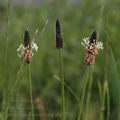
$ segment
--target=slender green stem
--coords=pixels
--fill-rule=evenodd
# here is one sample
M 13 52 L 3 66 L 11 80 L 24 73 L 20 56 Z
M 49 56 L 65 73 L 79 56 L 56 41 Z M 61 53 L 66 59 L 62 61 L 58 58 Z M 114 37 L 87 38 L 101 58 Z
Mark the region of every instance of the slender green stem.
M 106 86 L 104 82 L 103 94 L 102 99 L 101 112 L 100 120 L 104 120 L 104 116 L 105 104 L 106 92 Z
M 61 49 L 59 49 L 59 60 L 60 68 L 60 72 L 61 86 L 61 100 L 62 104 L 61 107 L 62 115 L 62 119 L 60 120 L 65 120 L 65 104 L 64 91 L 64 78 L 63 65 L 63 59 Z
M 102 109 L 101 113 L 100 120 L 104 120 L 104 116 L 105 106 L 105 101 L 107 98 L 107 115 L 105 119 L 108 120 L 109 120 L 110 110 L 110 99 L 109 92 L 108 83 L 106 79 L 104 83 L 103 93 L 102 106 L 101 111 Z
M 34 109 L 33 105 L 32 92 L 32 86 L 31 75 L 30 64 L 28 64 L 28 75 L 29 85 L 30 93 L 30 97 L 31 109 L 31 114 L 32 120 L 34 120 Z
M 79 102 L 80 102 L 80 100 L 78 96 L 75 92 L 68 84 L 64 82 L 64 85 L 68 90 L 71 94 L 72 95 L 73 95 L 75 99 Z M 61 82 L 61 80 L 58 76 L 54 75 L 54 77 L 57 81 Z
M 102 101 L 102 86 L 99 79 L 98 78 L 97 82 L 99 94 L 100 101 Z
M 98 87 L 100 100 L 100 103 L 102 103 L 103 99 L 103 93 L 102 84 L 101 84 L 99 79 L 96 81 L 98 81 L 97 84 L 98 82 Z M 99 120 L 101 120 L 101 115 L 102 117 L 101 112 L 100 110 L 100 112 L 100 115 Z
M 88 120 L 88 115 L 87 115 L 89 107 L 91 96 L 91 92 L 93 79 L 93 66 L 91 66 L 91 74 L 89 82 L 88 91 L 87 99 L 86 104 L 86 111 L 85 120 Z
M 105 120 L 109 120 L 110 112 L 110 98 L 109 91 L 109 87 L 107 87 L 107 119 Z
M 89 68 L 87 71 L 86 79 L 85 79 L 83 91 L 81 100 L 80 105 L 79 109 L 80 107 L 78 114 L 77 120 L 80 120 L 81 118 L 82 113 L 83 109 L 83 106 L 85 95 L 88 82 L 88 78 Z
M 6 35 L 5 50 L 5 69 L 6 67 L 5 72 L 5 76 L 4 87 L 6 88 L 3 92 L 3 105 L 4 119 L 7 119 L 7 108 L 5 107 L 7 104 L 8 90 L 8 48 L 9 34 L 9 16 L 10 4 L 10 0 L 7 0 L 6 13 L 7 14 L 6 19 L 6 24 L 7 28 Z

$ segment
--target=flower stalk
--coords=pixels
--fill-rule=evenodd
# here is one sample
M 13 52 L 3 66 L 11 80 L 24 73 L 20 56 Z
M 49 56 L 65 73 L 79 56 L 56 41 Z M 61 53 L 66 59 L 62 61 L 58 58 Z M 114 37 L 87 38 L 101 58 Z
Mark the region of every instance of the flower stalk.
M 29 84 L 30 94 L 30 98 L 31 110 L 31 116 L 32 120 L 34 120 L 34 109 L 32 95 L 32 86 L 31 73 L 30 64 L 28 64 L 28 76 Z
M 87 116 L 88 111 L 91 98 L 92 85 L 93 81 L 93 75 L 94 69 L 94 65 L 91 65 L 93 66 L 89 66 L 91 67 L 89 68 L 91 72 L 89 81 L 88 86 L 88 91 L 86 105 L 86 113 L 85 120 L 88 120 L 88 114 Z
M 28 78 L 29 82 L 30 96 L 31 111 L 31 116 L 32 120 L 34 120 L 34 109 L 32 95 L 32 84 L 31 75 L 30 64 L 32 60 L 32 58 L 34 55 L 33 51 L 37 51 L 36 52 L 38 51 L 38 47 L 36 43 L 35 44 L 33 40 L 31 43 L 30 38 L 29 31 L 27 30 L 25 30 L 24 37 L 24 43 L 20 45 L 18 49 L 17 48 L 18 55 L 20 58 L 24 58 L 23 59 L 28 65 Z
M 28 65 L 28 77 L 29 83 L 30 97 L 31 111 L 31 116 L 32 120 L 34 120 L 34 110 L 33 105 L 32 92 L 32 87 L 31 74 L 30 65 L 32 58 L 32 52 L 30 38 L 29 32 L 30 31 L 26 30 L 24 36 L 24 47 L 25 49 L 24 50 L 23 57 L 25 61 Z
M 91 35 L 92 36 L 84 38 L 82 42 L 80 43 L 84 46 L 85 50 L 85 58 L 84 60 L 85 64 L 89 65 L 93 65 L 92 66 L 88 66 L 90 70 L 89 69 L 90 74 L 90 78 L 87 80 L 86 81 L 84 85 L 84 89 L 83 91 L 82 98 L 80 106 L 79 114 L 78 115 L 78 119 L 76 120 L 80 120 L 81 118 L 83 103 L 86 89 L 87 83 L 88 85 L 88 91 L 87 95 L 86 108 L 86 113 L 85 120 L 89 119 L 88 118 L 87 114 L 89 106 L 91 95 L 92 84 L 93 80 L 93 76 L 94 66 L 96 58 L 97 54 L 98 56 L 98 51 L 99 49 L 103 49 L 103 44 L 100 40 L 100 42 L 97 42 L 97 32 L 94 30 Z
M 61 86 L 61 106 L 62 116 L 61 120 L 65 120 L 65 104 L 64 89 L 64 79 L 63 64 L 63 60 L 62 51 L 61 51 L 63 47 L 63 37 L 61 32 L 61 28 L 59 20 L 57 18 L 56 23 L 56 48 L 58 48 L 59 54 L 59 58 L 60 72 Z

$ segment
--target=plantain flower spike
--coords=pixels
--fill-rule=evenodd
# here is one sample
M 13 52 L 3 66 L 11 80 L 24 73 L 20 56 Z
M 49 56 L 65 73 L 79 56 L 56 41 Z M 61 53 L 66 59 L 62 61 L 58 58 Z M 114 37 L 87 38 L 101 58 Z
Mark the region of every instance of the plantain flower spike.
M 98 53 L 99 48 L 100 49 L 101 49 L 105 48 L 103 47 L 103 43 L 100 41 L 101 42 L 97 42 L 97 32 L 94 30 L 91 35 L 92 36 L 84 38 L 82 42 L 80 43 L 84 46 L 85 50 L 85 60 L 84 60 L 87 65 L 90 65 L 95 63 L 96 57 Z
M 59 48 L 57 49 L 63 48 L 63 38 L 61 28 L 60 22 L 57 18 L 56 23 L 56 48 Z
M 38 47 L 36 43 L 35 42 L 31 42 L 30 39 L 29 31 L 27 30 L 25 30 L 24 35 L 24 43 L 19 46 L 17 50 L 18 54 L 19 57 L 24 59 L 26 63 L 30 64 L 32 60 L 32 58 L 34 55 L 34 53 L 32 52 L 36 51 L 37 52 L 38 51 Z

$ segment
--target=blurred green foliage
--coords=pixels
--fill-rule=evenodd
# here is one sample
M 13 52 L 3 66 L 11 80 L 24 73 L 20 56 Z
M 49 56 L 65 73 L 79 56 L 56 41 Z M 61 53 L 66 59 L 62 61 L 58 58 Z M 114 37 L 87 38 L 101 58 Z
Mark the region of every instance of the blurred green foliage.
M 120 0 L 81 0 L 72 4 L 71 2 L 62 0 L 56 0 L 46 1 L 42 4 L 38 5 L 34 5 L 24 6 L 14 5 L 12 1 L 10 1 L 9 9 L 7 11 L 7 1 L 3 2 L 0 0 L 0 109 L 2 114 L 2 105 L 4 98 L 7 102 L 12 87 L 15 82 L 16 76 L 22 62 L 22 61 L 17 55 L 17 49 L 19 45 L 23 42 L 23 34 L 25 29 L 28 28 L 31 34 L 31 40 L 37 27 L 39 31 L 36 37 L 36 42 L 38 43 L 39 49 L 38 53 L 36 53 L 33 59 L 31 66 L 31 70 L 33 89 L 33 95 L 35 100 L 38 96 L 42 97 L 44 103 L 45 111 L 49 113 L 58 113 L 60 110 L 60 105 L 61 101 L 60 94 L 60 82 L 56 80 L 54 76 L 59 76 L 58 51 L 55 47 L 55 22 L 57 18 L 60 19 L 62 25 L 64 40 L 65 45 L 63 49 L 64 65 L 65 80 L 66 84 L 70 86 L 79 97 L 81 97 L 82 85 L 87 67 L 84 63 L 84 49 L 81 44 L 81 40 L 85 37 L 90 35 L 94 28 L 98 33 L 98 39 L 104 43 L 104 50 L 100 51 L 96 61 L 94 72 L 94 78 L 92 90 L 92 98 L 90 106 L 90 110 L 89 114 L 90 116 L 90 120 L 94 120 L 98 119 L 101 109 L 101 105 L 99 97 L 99 92 L 97 84 L 98 79 L 103 86 L 104 81 L 108 79 L 108 83 L 110 92 L 110 109 L 111 107 L 110 116 L 110 120 L 115 120 L 120 119 L 120 86 L 120 48 L 119 46 L 120 34 L 119 30 L 120 26 Z M 16 87 L 14 95 L 15 99 L 29 98 L 29 87 L 27 77 L 26 64 L 22 70 Z M 79 103 L 73 96 L 67 88 L 65 88 L 65 96 L 66 110 L 69 114 L 67 116 L 67 120 L 74 120 L 78 110 Z M 49 23 L 45 26 L 45 31 L 41 33 L 46 21 Z M 47 118 L 51 120 L 55 119 L 57 120 L 59 118 L 56 117 L 52 118 Z M 18 107 L 24 105 L 20 101 Z M 7 24 L 7 17 L 9 18 L 8 25 Z M 22 114 L 20 110 L 18 114 Z

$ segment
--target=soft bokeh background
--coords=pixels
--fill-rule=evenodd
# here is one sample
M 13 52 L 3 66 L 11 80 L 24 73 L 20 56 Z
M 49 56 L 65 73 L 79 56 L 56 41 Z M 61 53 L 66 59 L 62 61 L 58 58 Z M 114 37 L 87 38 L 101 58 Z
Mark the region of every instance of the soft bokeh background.
M 38 96 L 40 100 L 39 104 L 43 107 L 39 109 L 41 109 L 46 113 L 48 113 L 47 118 L 49 120 L 58 120 L 59 118 L 60 105 L 61 101 L 60 94 L 60 82 L 56 80 L 56 76 L 59 76 L 59 64 L 58 51 L 55 47 L 55 22 L 57 18 L 61 21 L 65 44 L 63 50 L 64 67 L 65 79 L 66 84 L 73 89 L 76 94 L 80 97 L 82 90 L 82 83 L 84 79 L 86 72 L 87 67 L 84 63 L 84 49 L 81 44 L 82 38 L 89 36 L 94 28 L 98 33 L 98 39 L 104 43 L 104 50 L 99 51 L 96 62 L 94 72 L 94 78 L 92 90 L 92 98 L 89 110 L 89 120 L 98 120 L 101 109 L 101 105 L 99 97 L 98 81 L 103 85 L 104 81 L 107 80 L 110 92 L 110 120 L 120 120 L 120 79 L 119 75 L 120 71 L 120 30 L 119 32 L 120 24 L 120 0 L 34 0 L 9 0 L 9 4 L 7 0 L 0 0 L 0 107 L 1 117 L 4 110 L 3 108 L 4 104 L 6 105 L 9 98 L 10 92 L 15 82 L 16 76 L 20 68 L 22 61 L 17 55 L 17 49 L 19 45 L 23 42 L 23 37 L 24 31 L 27 27 L 31 34 L 31 39 L 33 38 L 35 30 L 39 29 L 38 33 L 36 37 L 36 41 L 39 47 L 39 51 L 35 55 L 32 62 L 31 67 L 31 71 L 33 90 L 33 94 L 35 101 Z M 27 66 L 25 65 L 20 72 L 18 82 L 16 86 L 12 104 L 14 112 L 13 114 L 19 114 L 20 118 L 16 115 L 15 119 L 20 120 L 25 116 L 25 112 L 23 112 L 23 108 L 29 100 L 29 84 L 27 78 Z M 69 90 L 65 86 L 65 95 L 67 118 L 69 120 L 75 120 L 79 107 L 79 103 Z M 41 120 L 45 120 L 42 117 Z

